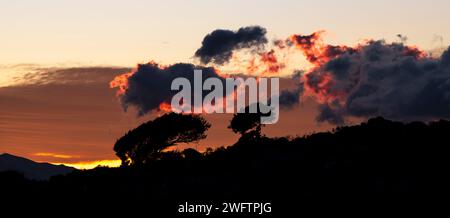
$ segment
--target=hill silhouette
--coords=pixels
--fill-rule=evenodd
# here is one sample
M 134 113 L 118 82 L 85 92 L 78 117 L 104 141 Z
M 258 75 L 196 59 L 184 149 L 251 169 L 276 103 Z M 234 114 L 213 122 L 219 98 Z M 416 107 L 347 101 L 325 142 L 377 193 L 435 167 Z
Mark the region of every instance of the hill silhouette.
M 0 172 L 9 171 L 15 171 L 23 175 L 25 178 L 35 180 L 47 180 L 51 177 L 57 175 L 66 174 L 72 172 L 75 168 L 62 165 L 55 165 L 47 163 L 38 163 L 25 158 L 16 156 L 6 153 L 0 155 Z
M 405 196 L 423 200 L 427 199 L 418 196 L 437 196 L 448 192 L 449 180 L 447 175 L 449 164 L 448 160 L 450 140 L 450 121 L 441 120 L 428 123 L 418 122 L 404 123 L 391 121 L 378 117 L 357 125 L 340 127 L 328 132 L 324 132 L 293 138 L 246 137 L 243 135 L 240 140 L 231 146 L 207 150 L 204 154 L 190 148 L 184 151 L 171 151 L 159 153 L 158 159 L 146 165 L 126 166 L 115 168 L 99 167 L 91 170 L 75 171 L 63 176 L 54 176 L 47 182 L 37 184 L 28 182 L 14 175 L 0 175 L 15 180 L 6 188 L 10 193 L 17 194 L 14 190 L 29 190 L 21 193 L 26 195 L 32 193 L 38 195 L 43 193 L 53 199 L 94 199 L 99 202 L 113 199 L 123 205 L 146 205 L 142 209 L 156 213 L 175 212 L 174 205 L 188 201 L 269 201 L 278 206 L 278 211 L 296 210 L 300 204 L 305 209 L 313 202 L 321 205 L 342 203 L 348 196 L 360 203 L 367 198 L 376 199 L 381 196 L 385 199 L 374 205 L 391 201 L 397 204 L 392 196 Z M 5 189 L 5 185 L 0 185 L 0 189 Z M 354 203 L 346 206 L 356 207 Z

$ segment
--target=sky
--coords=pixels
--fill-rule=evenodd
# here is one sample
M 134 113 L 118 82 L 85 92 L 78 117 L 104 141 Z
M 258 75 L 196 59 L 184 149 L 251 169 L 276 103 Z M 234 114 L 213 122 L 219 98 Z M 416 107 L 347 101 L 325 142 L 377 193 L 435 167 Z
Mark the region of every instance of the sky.
M 394 40 L 396 35 L 400 33 L 409 37 L 410 43 L 426 49 L 432 47 L 435 36 L 444 36 L 444 45 L 448 43 L 450 15 L 446 10 L 450 6 L 450 2 L 445 0 L 397 0 L 393 1 L 381 0 L 375 2 L 351 0 L 331 1 L 305 1 L 301 0 L 285 1 L 238 1 L 234 0 L 224 1 L 149 1 L 84 0 L 72 1 L 67 0 L 15 1 L 1 0 L 0 5 L 0 27 L 2 31 L 0 43 L 1 52 L 0 57 L 2 64 L 35 63 L 39 64 L 76 63 L 88 65 L 134 66 L 138 62 L 143 62 L 153 58 L 164 63 L 188 61 L 195 49 L 199 47 L 202 38 L 210 31 L 219 28 L 235 29 L 242 26 L 260 25 L 268 29 L 270 36 L 283 37 L 293 33 L 309 33 L 323 28 L 330 33 L 327 41 L 351 44 L 366 38 L 382 38 Z
M 0 0 L 0 152 L 8 152 L 39 161 L 89 166 L 102 161 L 109 164 L 118 162 L 111 148 L 116 139 L 128 130 L 158 115 L 150 114 L 138 118 L 133 111 L 124 112 L 116 96 L 115 90 L 109 88 L 109 81 L 119 74 L 129 71 L 138 64 L 153 60 L 165 64 L 194 61 L 194 53 L 200 46 L 204 36 L 216 29 L 237 29 L 244 26 L 259 25 L 266 28 L 270 39 L 285 38 L 293 34 L 308 34 L 320 30 L 326 30 L 326 42 L 332 44 L 354 45 L 366 39 L 385 39 L 390 42 L 398 40 L 397 33 L 408 37 L 407 43 L 428 51 L 445 47 L 450 44 L 450 15 L 447 11 L 450 5 L 448 0 L 399 0 L 359 1 L 355 0 L 327 1 L 260 1 L 253 0 L 245 1 L 230 0 L 224 1 L 162 1 L 68 0 L 12 1 Z M 301 135 L 332 128 L 332 125 L 315 122 L 314 118 L 316 103 L 304 100 L 301 109 L 283 112 L 279 123 L 265 129 L 268 135 Z M 228 145 L 238 138 L 230 130 L 225 131 L 230 115 L 207 117 L 213 124 L 207 140 L 201 143 L 200 147 Z

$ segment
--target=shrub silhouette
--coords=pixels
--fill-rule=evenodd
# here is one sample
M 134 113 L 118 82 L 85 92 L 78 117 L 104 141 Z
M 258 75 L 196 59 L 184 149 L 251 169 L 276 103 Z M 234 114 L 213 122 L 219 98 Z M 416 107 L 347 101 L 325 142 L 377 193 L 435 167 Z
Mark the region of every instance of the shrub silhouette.
M 268 116 L 260 112 L 260 107 L 261 107 L 259 103 L 256 104 L 257 112 L 255 113 L 250 113 L 250 106 L 245 107 L 241 112 L 235 114 L 230 122 L 228 128 L 232 129 L 233 132 L 241 134 L 241 139 L 252 139 L 261 137 L 261 130 L 262 126 L 264 126 L 261 122 L 261 116 Z
M 210 128 L 210 124 L 202 117 L 195 115 L 186 115 L 174 113 L 169 113 L 143 124 L 127 133 L 116 142 L 114 146 L 114 150 L 116 154 L 122 161 L 122 166 L 140 165 L 144 165 L 161 158 L 161 154 L 163 150 L 178 143 L 187 143 L 197 141 L 205 138 L 206 136 L 205 132 Z

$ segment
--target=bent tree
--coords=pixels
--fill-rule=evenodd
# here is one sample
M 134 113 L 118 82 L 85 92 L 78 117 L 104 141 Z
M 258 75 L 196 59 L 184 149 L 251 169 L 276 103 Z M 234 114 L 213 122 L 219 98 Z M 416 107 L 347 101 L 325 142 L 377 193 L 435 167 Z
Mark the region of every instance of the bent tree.
M 212 126 L 205 119 L 197 115 L 189 115 L 174 113 L 169 113 L 145 123 L 130 131 L 116 141 L 114 148 L 115 153 L 121 160 L 123 166 L 131 166 L 144 165 L 159 159 L 166 148 L 173 146 L 179 143 L 188 143 L 197 141 L 206 138 L 206 131 Z

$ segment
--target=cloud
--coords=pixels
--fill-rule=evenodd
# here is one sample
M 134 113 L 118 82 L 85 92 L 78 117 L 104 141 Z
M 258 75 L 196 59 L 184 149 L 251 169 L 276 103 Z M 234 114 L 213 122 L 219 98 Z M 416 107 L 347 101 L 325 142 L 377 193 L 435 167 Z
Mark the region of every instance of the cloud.
M 71 68 L 38 68 L 35 72 L 27 73 L 15 79 L 20 84 L 33 84 L 37 85 L 50 84 L 77 84 L 100 83 L 106 83 L 110 81 L 112 77 L 113 77 L 131 69 L 128 68 L 118 67 L 75 67 Z
M 194 82 L 194 69 L 202 70 L 202 80 L 209 78 L 218 78 L 225 83 L 225 78 L 218 74 L 214 68 L 208 67 L 196 66 L 192 64 L 182 63 L 166 66 L 162 66 L 154 62 L 144 64 L 139 64 L 135 70 L 118 76 L 110 83 L 111 88 L 118 88 L 118 96 L 123 107 L 126 111 L 131 106 L 137 109 L 139 115 L 141 116 L 156 110 L 164 110 L 166 106 L 171 104 L 172 97 L 179 91 L 171 91 L 171 85 L 173 80 L 180 77 L 188 79 L 193 86 Z M 299 80 L 303 72 L 296 72 L 292 77 L 280 79 L 285 84 L 288 80 L 292 84 L 290 88 L 281 91 L 280 96 L 280 106 L 286 109 L 291 109 L 299 103 L 301 95 L 303 91 L 303 83 Z M 228 90 L 223 86 L 224 97 L 229 95 Z M 247 79 L 248 75 L 237 75 L 242 78 Z M 203 97 L 211 91 L 203 91 Z
M 298 90 L 285 90 L 281 91 L 279 98 L 280 106 L 286 108 L 286 109 L 290 109 L 297 105 L 299 102 L 301 91 L 300 89 Z
M 64 159 L 79 158 L 79 156 L 75 156 L 64 154 L 59 154 L 48 152 L 38 152 L 33 155 L 37 156 L 46 157 L 50 157 Z
M 197 66 L 185 63 L 180 63 L 168 66 L 161 66 L 153 62 L 145 64 L 139 64 L 137 69 L 128 74 L 123 79 L 123 75 L 117 77 L 110 83 L 112 87 L 121 87 L 122 92 L 120 95 L 120 99 L 122 106 L 126 109 L 130 106 L 135 106 L 137 109 L 139 114 L 143 115 L 153 110 L 159 109 L 162 103 L 170 104 L 172 97 L 178 92 L 171 90 L 172 81 L 176 78 L 182 77 L 188 79 L 194 85 L 194 69 L 202 70 L 202 76 L 203 80 L 214 77 L 215 78 L 222 78 L 215 72 L 214 68 Z
M 203 64 L 213 63 L 221 65 L 228 62 L 232 56 L 235 50 L 246 49 L 257 49 L 259 48 L 268 42 L 266 36 L 266 29 L 259 26 L 249 26 L 247 27 L 242 27 L 236 31 L 220 29 L 216 30 L 205 36 L 202 42 L 202 46 L 195 52 L 195 57 L 199 58 L 200 62 Z
M 288 40 L 288 45 L 293 45 L 301 51 L 302 51 L 307 60 L 311 63 L 317 66 L 322 64 L 332 58 L 337 56 L 341 54 L 352 50 L 352 48 L 345 46 L 338 46 L 325 44 L 322 39 L 322 38 L 326 31 L 318 31 L 313 33 L 309 35 L 299 35 L 295 34 L 291 36 Z
M 365 118 L 373 116 L 382 116 L 390 119 L 405 120 L 428 120 L 440 118 L 450 118 L 450 52 L 448 48 L 441 57 L 433 58 L 428 56 L 417 48 L 399 43 L 390 43 L 380 40 L 378 41 L 371 41 L 348 50 L 327 60 L 307 74 L 305 78 L 305 84 L 316 96 L 322 103 L 319 109 L 320 113 L 316 120 L 338 124 L 343 123 L 348 117 L 360 117 Z
M 368 40 L 355 46 L 325 44 L 323 40 L 324 31 L 318 31 L 308 35 L 295 34 L 285 39 L 274 39 L 273 45 L 269 45 L 264 28 L 257 26 L 241 27 L 237 31 L 219 29 L 212 32 L 203 39 L 202 46 L 194 53 L 202 64 L 211 64 L 235 66 L 246 76 L 278 76 L 293 72 L 299 69 L 291 66 L 296 54 L 302 54 L 311 64 L 310 69 L 298 76 L 287 78 L 295 82 L 294 87 L 282 88 L 280 95 L 280 105 L 285 109 L 291 109 L 299 105 L 301 97 L 312 96 L 318 104 L 318 114 L 316 121 L 337 124 L 345 123 L 349 118 L 366 118 L 374 116 L 383 116 L 390 119 L 407 120 L 427 120 L 439 118 L 450 118 L 450 53 L 447 49 L 441 56 L 431 56 L 413 46 L 405 45 L 406 37 L 400 34 L 400 42 L 388 43 L 382 40 Z M 119 88 L 121 101 L 124 108 L 135 105 L 141 115 L 159 108 L 162 103 L 169 103 L 174 93 L 169 90 L 171 81 L 177 77 L 186 77 L 192 81 L 194 68 L 203 69 L 206 75 L 221 78 L 214 69 L 187 64 L 179 64 L 164 66 L 151 63 L 138 66 L 138 70 L 116 77 L 111 86 Z M 242 49 L 250 49 L 250 53 L 234 53 Z M 244 58 L 231 58 L 240 56 Z
M 303 94 L 304 90 L 304 84 L 301 80 L 301 76 L 302 77 L 304 72 L 302 71 L 296 71 L 293 76 L 289 78 L 284 78 L 281 80 L 289 80 L 294 81 L 294 88 L 282 90 L 280 94 L 279 99 L 280 106 L 284 109 L 288 109 L 288 110 L 292 109 L 297 106 L 300 102 L 300 99 Z

